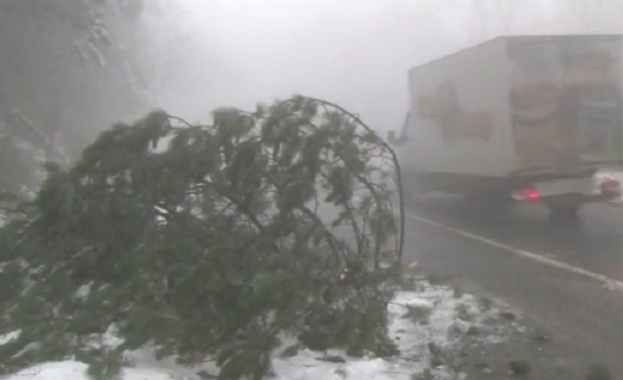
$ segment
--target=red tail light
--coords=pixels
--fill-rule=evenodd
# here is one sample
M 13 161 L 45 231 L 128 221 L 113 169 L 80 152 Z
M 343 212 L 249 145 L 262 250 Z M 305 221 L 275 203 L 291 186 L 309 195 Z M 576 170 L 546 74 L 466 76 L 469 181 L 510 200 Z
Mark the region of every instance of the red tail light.
M 520 189 L 513 191 L 511 195 L 514 200 L 519 201 L 534 201 L 539 199 L 540 195 L 537 189 L 531 187 L 527 187 L 529 188 Z
M 601 192 L 605 194 L 621 193 L 622 187 L 621 188 L 621 183 L 615 180 L 611 179 L 605 179 L 605 180 L 601 182 L 600 187 Z
M 529 189 L 525 189 L 524 192 L 525 196 L 530 200 L 536 200 L 540 198 L 540 194 L 539 193 L 536 189 L 532 188 L 527 188 Z

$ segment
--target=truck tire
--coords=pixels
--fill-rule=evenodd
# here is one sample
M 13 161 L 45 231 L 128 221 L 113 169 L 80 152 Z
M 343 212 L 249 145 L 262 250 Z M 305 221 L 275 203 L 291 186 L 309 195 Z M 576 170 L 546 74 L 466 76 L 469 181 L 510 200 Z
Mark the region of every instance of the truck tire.
M 559 224 L 568 224 L 575 223 L 579 221 L 579 211 L 583 203 L 575 202 L 568 202 L 570 203 L 549 204 L 548 206 L 550 214 L 550 221 Z

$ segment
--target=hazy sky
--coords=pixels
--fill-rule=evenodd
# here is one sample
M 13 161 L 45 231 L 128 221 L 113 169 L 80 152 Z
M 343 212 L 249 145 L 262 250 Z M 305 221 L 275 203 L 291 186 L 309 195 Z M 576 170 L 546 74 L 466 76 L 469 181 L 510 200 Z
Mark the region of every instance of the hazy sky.
M 175 43 L 164 92 L 156 101 L 172 112 L 194 119 L 205 118 L 210 109 L 220 106 L 235 106 L 251 109 L 257 101 L 267 102 L 296 93 L 319 97 L 336 102 L 361 115 L 374 129 L 387 130 L 399 127 L 406 111 L 407 100 L 406 75 L 410 67 L 499 35 L 510 34 L 601 32 L 620 31 L 618 26 L 623 24 L 621 1 L 617 0 L 266 0 L 172 0 L 187 10 L 171 19 L 174 28 L 166 28 L 157 23 L 151 25 L 158 33 L 181 34 Z

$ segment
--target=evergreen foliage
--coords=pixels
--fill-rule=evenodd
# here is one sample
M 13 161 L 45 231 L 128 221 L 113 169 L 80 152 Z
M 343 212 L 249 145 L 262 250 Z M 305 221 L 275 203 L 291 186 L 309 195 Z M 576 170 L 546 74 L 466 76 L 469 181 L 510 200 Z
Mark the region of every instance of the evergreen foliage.
M 35 200 L 23 209 L 29 215 L 0 229 L 0 316 L 0 331 L 22 330 L 18 339 L 0 347 L 0 371 L 7 373 L 39 362 L 74 357 L 91 364 L 90 374 L 96 378 L 110 378 L 121 369 L 123 352 L 152 344 L 161 356 L 176 355 L 181 363 L 193 364 L 215 357 L 221 368 L 220 379 L 261 378 L 270 370 L 270 355 L 283 333 L 292 334 L 311 349 L 342 348 L 353 356 L 369 352 L 384 356 L 397 352 L 387 335 L 386 307 L 393 291 L 389 282 L 400 259 L 399 227 L 393 208 L 392 172 L 381 161 L 392 156 L 385 144 L 342 109 L 315 99 L 296 97 L 250 113 L 234 109 L 216 109 L 211 126 L 193 125 L 157 110 L 132 125 L 119 124 L 101 134 L 68 171 L 48 164 L 48 176 Z M 100 343 L 101 335 L 115 328 L 124 343 L 114 346 Z

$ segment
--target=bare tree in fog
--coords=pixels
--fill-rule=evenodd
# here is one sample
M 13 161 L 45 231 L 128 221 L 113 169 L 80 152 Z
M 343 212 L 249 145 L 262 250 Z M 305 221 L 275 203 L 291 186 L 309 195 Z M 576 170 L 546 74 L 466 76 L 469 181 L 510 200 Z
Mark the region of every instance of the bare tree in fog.
M 0 189 L 17 190 L 23 185 L 33 185 L 32 174 L 37 164 L 33 151 L 50 148 L 55 138 L 62 134 L 64 146 L 79 146 L 93 137 L 93 123 L 111 122 L 130 112 L 133 105 L 137 103 L 137 91 L 133 89 L 131 53 L 121 48 L 119 30 L 106 27 L 111 20 L 131 25 L 142 9 L 142 0 L 109 0 L 105 2 L 94 0 L 1 0 L 0 8 Z

